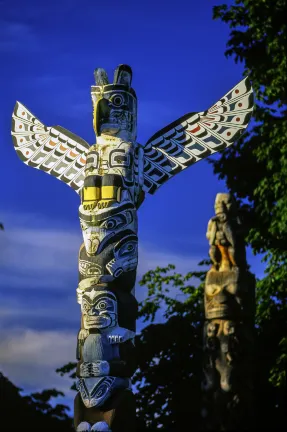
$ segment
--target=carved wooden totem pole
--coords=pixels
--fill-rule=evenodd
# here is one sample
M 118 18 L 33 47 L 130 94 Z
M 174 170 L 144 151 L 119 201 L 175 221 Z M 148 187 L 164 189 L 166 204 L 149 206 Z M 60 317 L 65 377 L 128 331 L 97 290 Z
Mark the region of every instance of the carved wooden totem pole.
M 252 113 L 253 103 L 253 93 L 248 77 L 243 80 L 207 111 L 187 114 L 158 132 L 143 146 L 136 141 L 137 121 L 137 97 L 131 86 L 132 72 L 128 65 L 120 65 L 115 72 L 113 83 L 109 83 L 107 73 L 102 69 L 95 69 L 96 85 L 91 87 L 91 93 L 94 111 L 94 126 L 97 142 L 91 146 L 85 141 L 62 127 L 47 127 L 17 101 L 13 114 L 12 133 L 16 153 L 24 163 L 53 175 L 73 188 L 80 196 L 79 217 L 84 240 L 79 252 L 79 284 L 77 290 L 77 298 L 81 308 L 82 317 L 77 346 L 77 381 L 78 393 L 75 399 L 74 425 L 77 431 L 103 431 L 124 432 L 135 431 L 135 421 L 136 413 L 134 396 L 131 390 L 131 378 L 136 368 L 134 341 L 137 304 L 134 293 L 138 257 L 137 210 L 144 199 L 144 193 L 153 194 L 162 184 L 179 172 L 196 162 L 231 145 L 247 126 Z
M 215 206 L 215 216 L 208 222 L 207 236 L 210 246 L 209 254 L 213 264 L 206 277 L 205 286 L 205 318 L 203 351 L 204 357 L 203 406 L 202 415 L 204 419 L 204 425 L 207 430 L 252 430 L 252 395 L 253 391 L 252 376 L 252 366 L 253 362 L 252 349 L 253 345 L 255 294 L 255 278 L 248 270 L 244 241 L 241 222 L 237 212 L 236 203 L 230 194 L 220 193 L 216 195 Z

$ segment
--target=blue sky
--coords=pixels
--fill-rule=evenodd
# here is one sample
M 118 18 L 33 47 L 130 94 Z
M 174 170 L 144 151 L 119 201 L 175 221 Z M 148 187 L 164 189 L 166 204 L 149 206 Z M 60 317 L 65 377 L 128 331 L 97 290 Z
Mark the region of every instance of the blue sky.
M 89 88 L 93 83 L 93 72 L 96 67 L 104 67 L 111 77 L 116 66 L 121 63 L 128 63 L 133 69 L 133 85 L 138 97 L 138 141 L 144 144 L 152 134 L 189 111 L 201 111 L 208 108 L 242 79 L 243 68 L 224 56 L 230 28 L 221 22 L 212 20 L 212 6 L 222 3 L 214 0 L 168 2 L 161 0 L 114 0 L 105 2 L 94 0 L 52 0 L 48 2 L 0 0 L 0 54 L 1 104 L 0 127 L 1 160 L 0 177 L 2 184 L 0 207 L 0 220 L 5 224 L 5 232 L 0 233 L 0 369 L 17 385 L 29 392 L 53 386 L 66 391 L 70 383 L 55 374 L 54 369 L 75 358 L 76 337 L 80 318 L 75 292 L 77 285 L 77 253 L 82 240 L 78 218 L 79 197 L 73 190 L 50 176 L 24 165 L 16 156 L 10 135 L 12 110 L 17 99 L 48 126 L 61 125 L 93 144 L 95 140 L 92 124 L 92 107 Z M 207 256 L 208 246 L 205 236 L 208 220 L 213 214 L 213 206 L 216 193 L 226 191 L 226 186 L 213 175 L 212 168 L 205 160 L 181 173 L 157 191 L 155 195 L 147 197 L 139 212 L 140 261 L 139 278 L 146 271 L 159 265 L 175 264 L 181 273 L 194 269 L 199 261 Z M 264 269 L 259 257 L 253 257 L 249 250 L 248 256 L 252 271 L 260 278 Z M 137 286 L 136 293 L 140 301 L 145 295 L 145 289 Z M 67 402 L 71 402 L 73 395 L 67 391 Z

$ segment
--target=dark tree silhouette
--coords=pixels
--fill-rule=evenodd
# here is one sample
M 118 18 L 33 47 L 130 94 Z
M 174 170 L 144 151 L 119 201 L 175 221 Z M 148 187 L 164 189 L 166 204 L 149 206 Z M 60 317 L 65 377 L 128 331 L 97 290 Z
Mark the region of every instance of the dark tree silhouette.
M 54 389 L 32 394 L 28 396 L 21 396 L 20 393 L 22 391 L 9 381 L 7 377 L 0 373 L 0 408 L 1 430 L 8 430 L 12 432 L 23 430 L 28 430 L 32 432 L 36 432 L 40 431 L 47 432 L 73 432 L 71 420 L 65 411 L 69 408 L 64 405 L 59 404 L 52 408 L 49 402 L 52 397 L 62 396 L 64 394 Z

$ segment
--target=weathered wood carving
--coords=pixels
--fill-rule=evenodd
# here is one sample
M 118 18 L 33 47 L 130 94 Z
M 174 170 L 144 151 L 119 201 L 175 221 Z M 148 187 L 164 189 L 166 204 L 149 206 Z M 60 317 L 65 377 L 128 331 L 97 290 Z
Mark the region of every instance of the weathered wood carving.
M 235 201 L 230 194 L 220 193 L 216 195 L 215 208 L 215 216 L 208 222 L 207 236 L 210 246 L 209 254 L 213 265 L 206 275 L 204 300 L 205 306 L 205 316 L 203 350 L 204 360 L 204 379 L 202 384 L 203 394 L 203 406 L 202 415 L 204 419 L 204 425 L 207 430 L 246 430 L 246 426 L 250 424 L 252 416 L 252 345 L 254 326 L 254 312 L 255 278 L 248 270 L 242 227 Z
M 77 378 L 78 393 L 75 400 L 74 424 L 77 431 L 135 431 L 135 401 L 131 388 L 131 379 L 136 367 L 134 343 L 137 303 L 134 296 L 134 288 L 138 258 L 137 211 L 144 199 L 145 193 L 153 194 L 160 186 L 179 172 L 210 155 L 231 145 L 248 125 L 253 110 L 253 92 L 248 78 L 244 79 L 207 111 L 187 114 L 153 135 L 143 147 L 136 141 L 137 127 L 137 97 L 131 86 L 132 72 L 128 65 L 120 65 L 115 72 L 113 82 L 109 83 L 107 73 L 102 69 L 95 69 L 96 85 L 92 86 L 91 93 L 94 110 L 93 121 L 97 142 L 91 146 L 87 142 L 60 126 L 47 127 L 17 101 L 13 114 L 12 133 L 16 153 L 25 164 L 43 170 L 71 186 L 80 196 L 79 217 L 84 240 L 79 253 L 79 284 L 77 290 L 77 298 L 81 308 L 82 317 L 77 346 Z

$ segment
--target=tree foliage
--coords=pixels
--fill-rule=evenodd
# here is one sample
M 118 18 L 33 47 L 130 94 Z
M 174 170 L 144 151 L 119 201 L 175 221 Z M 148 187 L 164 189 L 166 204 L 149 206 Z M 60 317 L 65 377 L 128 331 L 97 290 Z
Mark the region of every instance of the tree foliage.
M 258 430 L 280 430 L 286 426 L 285 406 L 287 343 L 287 311 L 286 307 L 287 257 L 287 139 L 286 97 L 287 63 L 286 48 L 287 6 L 284 0 L 236 0 L 232 6 L 222 5 L 214 7 L 214 19 L 220 19 L 229 25 L 231 31 L 225 54 L 244 64 L 244 75 L 250 75 L 256 96 L 256 102 L 252 127 L 238 142 L 223 153 L 219 159 L 211 160 L 215 174 L 226 181 L 227 187 L 240 203 L 244 218 L 246 233 L 246 241 L 252 248 L 254 253 L 262 253 L 266 264 L 265 278 L 257 281 L 256 298 L 255 380 L 256 426 Z M 152 320 L 160 302 L 165 310 L 166 324 L 149 325 L 142 333 L 138 340 L 139 364 L 140 368 L 135 377 L 140 383 L 136 386 L 142 390 L 138 396 L 139 412 L 146 424 L 153 428 L 162 424 L 165 430 L 198 430 L 199 425 L 200 397 L 199 382 L 201 374 L 201 338 L 200 323 L 202 319 L 202 294 L 201 285 L 197 288 L 185 285 L 188 281 L 188 276 L 175 275 L 165 276 L 168 269 L 157 269 L 145 275 L 142 282 L 148 286 L 149 294 L 141 309 L 141 314 Z M 171 285 L 188 296 L 181 302 L 169 298 L 165 288 Z
M 47 432 L 53 431 L 58 432 L 73 432 L 71 420 L 67 414 L 67 406 L 60 404 L 53 406 L 49 403 L 51 398 L 56 398 L 64 394 L 54 389 L 46 390 L 40 393 L 34 393 L 28 396 L 23 396 L 19 393 L 22 391 L 13 384 L 0 372 L 0 410 L 1 426 L 4 430 L 8 430 L 14 432 L 22 430 L 28 430 L 32 432 L 40 431 Z
M 222 154 L 219 160 L 213 160 L 214 171 L 220 178 L 225 180 L 230 191 L 239 198 L 246 213 L 246 239 L 255 253 L 263 253 L 266 264 L 266 276 L 257 284 L 257 319 L 264 328 L 274 332 L 272 345 L 276 346 L 268 379 L 279 390 L 286 386 L 287 334 L 287 292 L 286 288 L 287 276 L 287 123 L 287 73 L 287 57 L 286 53 L 287 39 L 287 3 L 283 0 L 236 0 L 233 6 L 222 5 L 214 7 L 214 18 L 219 19 L 228 24 L 232 30 L 228 41 L 226 55 L 234 58 L 236 62 L 242 62 L 244 66 L 244 74 L 250 76 L 256 96 L 253 128 L 247 133 L 233 146 Z
M 173 264 L 163 268 L 157 268 L 145 274 L 140 284 L 148 286 L 148 296 L 140 306 L 140 314 L 144 319 L 153 321 L 156 313 L 161 307 L 164 311 L 165 324 L 149 324 L 136 339 L 137 356 L 139 368 L 133 379 L 137 392 L 138 416 L 149 429 L 153 430 L 160 426 L 166 431 L 185 430 L 198 430 L 200 423 L 200 394 L 202 355 L 203 295 L 202 285 L 206 271 L 190 272 L 184 276 L 175 272 Z

